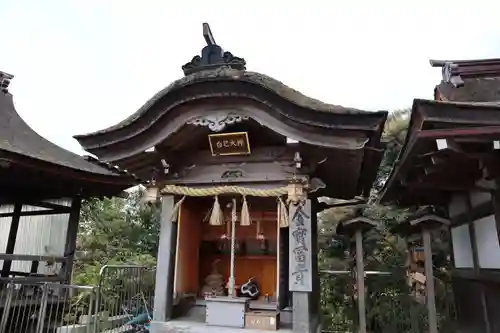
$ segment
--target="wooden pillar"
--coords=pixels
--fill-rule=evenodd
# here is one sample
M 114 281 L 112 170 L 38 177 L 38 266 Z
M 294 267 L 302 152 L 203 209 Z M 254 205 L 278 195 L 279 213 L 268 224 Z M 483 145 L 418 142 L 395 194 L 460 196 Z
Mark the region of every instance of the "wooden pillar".
M 282 269 L 281 266 L 281 248 L 280 244 L 281 242 L 280 223 L 279 219 L 277 219 L 276 224 L 276 233 L 277 231 L 276 237 L 277 235 L 276 242 L 276 281 L 275 298 L 277 310 L 281 309 L 280 308 L 280 295 L 281 275 L 280 273 Z
M 66 261 L 63 266 L 64 266 L 64 275 L 65 283 L 70 284 L 73 270 L 74 261 L 74 257 L 76 249 L 77 233 L 78 233 L 80 214 L 82 198 L 78 197 L 74 197 L 71 203 L 70 214 L 69 214 L 64 255 L 66 257 Z
M 359 333 L 366 333 L 367 326 L 366 319 L 366 308 L 365 299 L 366 295 L 365 288 L 365 274 L 364 270 L 363 249 L 363 238 L 362 229 L 358 229 L 355 233 L 356 253 L 356 264 L 358 299 L 358 305 L 359 327 Z
M 337 226 L 337 234 L 341 235 L 341 234 L 349 236 L 351 240 L 354 235 L 356 252 L 356 284 L 358 296 L 357 301 L 358 309 L 359 333 L 367 333 L 366 304 L 365 276 L 364 265 L 363 234 L 363 233 L 377 226 L 377 222 L 361 216 L 359 216 L 345 221 L 341 221 Z
M 160 232 L 157 261 L 154 304 L 153 321 L 163 322 L 171 319 L 173 303 L 173 283 L 175 258 L 176 240 L 175 224 L 171 221 L 174 205 L 174 197 L 170 195 L 166 195 L 162 197 L 161 208 Z M 152 333 L 161 332 L 160 327 L 156 325 L 152 325 L 151 330 Z
M 12 216 L 10 229 L 7 243 L 5 251 L 6 254 L 13 254 L 14 252 L 19 226 L 21 216 L 22 208 L 22 204 L 17 202 L 14 206 L 13 216 Z M 12 260 L 5 260 L 2 269 L 1 273 L 1 277 L 7 277 L 10 275 Z
M 435 295 L 435 290 L 433 270 L 432 248 L 431 241 L 431 234 L 429 229 L 425 228 L 422 231 L 423 244 L 424 248 L 425 265 L 426 287 L 426 300 L 428 311 L 429 329 L 429 333 L 438 333 L 437 316 L 436 310 Z
M 447 227 L 451 224 L 449 220 L 436 214 L 439 214 L 434 207 L 429 206 L 422 208 L 404 222 L 397 225 L 392 231 L 406 237 L 417 235 L 421 236 L 424 249 L 424 264 L 426 299 L 428 314 L 429 333 L 438 333 L 437 313 L 435 298 L 435 291 L 433 266 L 431 230 L 440 229 L 438 228 Z
M 280 282 L 279 287 L 280 288 L 279 295 L 278 305 L 279 309 L 284 309 L 290 306 L 291 300 L 289 286 L 289 228 L 280 228 L 279 246 L 280 248 L 279 256 L 280 264 L 278 274 Z
M 404 235 L 405 245 L 406 245 L 407 263 L 407 275 L 408 280 L 407 282 L 410 286 L 412 290 L 412 295 L 416 300 L 417 294 L 417 289 L 413 287 L 413 282 L 411 278 L 411 271 L 412 267 L 413 259 L 411 248 L 411 243 L 408 237 L 408 235 Z M 410 306 L 409 312 L 410 310 L 411 333 L 419 333 L 418 331 L 419 329 L 418 314 L 413 306 Z

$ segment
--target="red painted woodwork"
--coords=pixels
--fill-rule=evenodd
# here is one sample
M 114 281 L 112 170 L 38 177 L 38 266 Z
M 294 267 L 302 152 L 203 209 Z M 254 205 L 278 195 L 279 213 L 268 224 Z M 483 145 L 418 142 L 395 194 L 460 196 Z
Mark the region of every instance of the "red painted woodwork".
M 178 224 L 178 247 L 176 273 L 177 274 L 175 290 L 180 293 L 194 293 L 199 294 L 204 284 L 204 279 L 211 271 L 213 262 L 219 258 L 218 268 L 220 272 L 224 277 L 226 283 L 228 279 L 230 267 L 230 255 L 200 250 L 201 241 L 218 241 L 227 230 L 227 226 L 212 226 L 203 221 L 209 208 L 199 202 L 187 198 L 181 208 L 180 218 Z M 276 255 L 247 255 L 243 254 L 235 257 L 235 274 L 236 284 L 240 285 L 253 275 L 259 285 L 262 294 L 275 295 L 277 275 L 277 260 Z M 277 236 L 277 220 L 275 212 L 257 212 L 251 211 L 251 216 L 253 221 L 251 226 L 242 226 L 237 223 L 236 230 L 236 239 L 240 241 L 255 240 L 257 235 L 257 220 L 260 221 L 260 229 L 271 246 L 276 246 Z M 229 220 L 229 214 L 226 219 Z
M 196 203 L 186 199 L 181 208 L 178 222 L 177 245 L 178 243 L 176 258 L 176 272 L 177 276 L 175 290 L 180 293 L 197 293 L 198 289 L 199 261 L 199 249 L 201 238 L 201 233 L 200 222 L 203 218 L 202 211 L 196 208 Z

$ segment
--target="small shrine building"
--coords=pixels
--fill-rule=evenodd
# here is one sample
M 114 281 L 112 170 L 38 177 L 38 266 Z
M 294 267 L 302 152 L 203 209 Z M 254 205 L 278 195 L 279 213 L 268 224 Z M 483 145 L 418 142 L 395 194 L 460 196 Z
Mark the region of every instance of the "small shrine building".
M 246 70 L 246 61 L 224 51 L 215 41 L 208 24 L 203 24 L 206 45 L 198 55 L 182 67 L 184 76 L 161 90 L 132 115 L 116 125 L 93 133 L 75 136 L 83 148 L 103 162 L 115 165 L 142 180 L 152 201 L 161 201 L 161 228 L 158 253 L 153 331 L 181 319 L 194 321 L 193 313 L 198 314 L 208 325 L 238 327 L 259 324 L 249 319 L 259 309 L 270 326 L 291 327 L 294 332 L 316 332 L 319 327 L 319 277 L 317 255 L 317 213 L 321 210 L 316 199 L 321 196 L 348 199 L 358 196 L 368 196 L 383 155 L 384 147 L 380 140 L 387 112 L 369 112 L 325 103 L 309 97 L 266 75 Z M 252 277 L 260 292 L 255 299 L 249 300 L 248 294 L 241 296 L 241 287 Z

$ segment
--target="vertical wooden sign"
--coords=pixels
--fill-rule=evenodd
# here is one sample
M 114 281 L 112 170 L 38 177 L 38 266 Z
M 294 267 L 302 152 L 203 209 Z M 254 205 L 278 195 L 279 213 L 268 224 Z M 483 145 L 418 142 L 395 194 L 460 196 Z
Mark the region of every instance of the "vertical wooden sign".
M 312 292 L 312 252 L 311 245 L 312 241 L 311 234 L 311 204 L 310 199 L 298 205 L 291 204 L 289 210 L 289 286 L 290 291 L 307 292 Z

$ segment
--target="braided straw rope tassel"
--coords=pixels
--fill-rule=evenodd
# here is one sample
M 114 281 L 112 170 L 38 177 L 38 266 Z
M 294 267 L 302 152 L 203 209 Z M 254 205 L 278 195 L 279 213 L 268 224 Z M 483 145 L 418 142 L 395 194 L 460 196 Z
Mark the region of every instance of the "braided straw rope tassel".
M 224 218 L 222 210 L 219 203 L 218 196 L 215 196 L 214 204 L 212 209 L 212 213 L 209 220 L 209 224 L 213 226 L 220 226 L 224 224 Z
M 241 210 L 241 218 L 240 225 L 243 226 L 250 226 L 251 224 L 251 219 L 248 204 L 246 197 L 246 195 L 243 195 L 243 202 Z
M 223 194 L 236 194 L 253 196 L 260 197 L 276 197 L 288 194 L 288 187 L 284 187 L 272 189 L 259 189 L 249 188 L 238 186 L 219 186 L 203 188 L 195 188 L 184 186 L 170 185 L 166 185 L 161 191 L 162 194 L 168 194 L 203 197 L 201 196 L 215 196 Z

